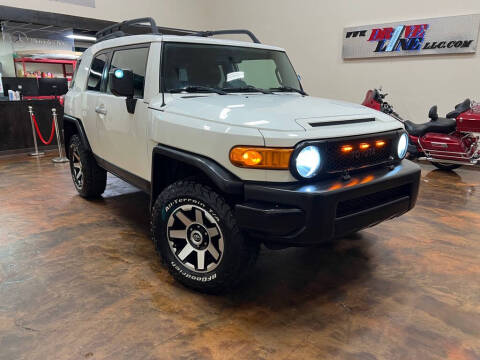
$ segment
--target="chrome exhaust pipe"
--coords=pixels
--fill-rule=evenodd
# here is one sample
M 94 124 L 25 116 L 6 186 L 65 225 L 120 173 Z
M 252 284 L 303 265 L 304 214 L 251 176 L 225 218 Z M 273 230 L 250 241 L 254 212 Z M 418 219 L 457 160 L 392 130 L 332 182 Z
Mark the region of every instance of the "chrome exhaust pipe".
M 464 161 L 466 162 L 459 161 L 442 159 L 438 159 L 427 157 L 419 157 L 418 160 L 420 160 L 432 162 L 447 164 L 454 164 L 470 166 L 474 166 L 478 164 L 479 159 L 470 159 L 470 161 Z

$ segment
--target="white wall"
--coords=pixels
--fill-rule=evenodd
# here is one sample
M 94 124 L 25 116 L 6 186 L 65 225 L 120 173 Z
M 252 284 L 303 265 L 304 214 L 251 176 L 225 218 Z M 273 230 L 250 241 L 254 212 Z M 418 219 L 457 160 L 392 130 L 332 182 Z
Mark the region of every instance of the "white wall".
M 299 1 L 283 0 L 140 0 L 135 2 L 124 0 L 96 0 L 96 9 L 47 0 L 0 0 L 0 4 L 109 20 L 122 20 L 135 17 L 152 16 L 163 26 L 195 29 L 246 28 L 252 30 L 262 42 L 282 46 L 286 49 L 298 73 L 302 75 L 304 88 L 312 95 L 342 99 L 354 102 L 361 102 L 367 89 L 381 85 L 390 93 L 390 101 L 403 116 L 417 122 L 426 121 L 429 107 L 435 104 L 439 105 L 439 114 L 444 114 L 452 109 L 455 104 L 468 97 L 480 100 L 478 81 L 480 77 L 480 55 L 425 56 L 343 61 L 341 56 L 343 27 L 350 26 L 419 19 L 432 17 L 480 13 L 480 2 L 476 0 L 405 0 L 396 2 L 372 0 L 357 1 L 347 0 L 303 0 Z
M 182 28 L 200 28 L 204 27 L 207 15 L 206 1 L 196 0 L 138 0 L 134 1 L 128 0 L 96 0 L 96 8 L 81 6 L 49 0 L 0 0 L 0 5 L 2 5 L 65 14 L 106 20 L 121 21 L 128 19 L 150 16 L 156 19 L 159 26 L 175 27 Z
M 303 0 L 299 1 L 283 0 L 213 0 L 208 2 L 210 6 L 209 17 L 210 28 L 247 28 L 254 32 L 262 42 L 280 46 L 286 49 L 298 73 L 302 75 L 304 88 L 312 95 L 337 98 L 360 103 L 367 89 L 381 85 L 390 93 L 389 98 L 400 114 L 417 122 L 425 122 L 430 105 L 438 104 L 441 115 L 453 109 L 454 105 L 467 97 L 480 100 L 480 55 L 425 56 L 343 61 L 341 54 L 343 27 L 435 17 L 480 13 L 480 2 L 476 0 L 404 0 L 395 2 L 372 0 L 357 1 L 347 0 Z

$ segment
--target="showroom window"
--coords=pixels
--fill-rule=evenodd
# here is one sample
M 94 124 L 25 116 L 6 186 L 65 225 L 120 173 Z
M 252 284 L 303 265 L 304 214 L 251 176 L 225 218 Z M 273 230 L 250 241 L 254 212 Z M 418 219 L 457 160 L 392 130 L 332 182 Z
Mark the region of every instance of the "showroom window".
M 146 70 L 149 48 L 147 47 L 143 47 L 141 48 L 135 48 L 120 50 L 114 52 L 109 71 L 109 74 L 118 68 L 131 70 L 133 72 L 134 80 L 134 98 L 143 98 L 144 94 L 144 87 Z M 111 94 L 110 85 L 111 84 L 107 83 L 107 93 Z
M 103 53 L 98 55 L 94 58 L 92 62 L 90 71 L 87 85 L 89 90 L 96 91 L 100 91 L 101 85 L 102 76 L 107 59 L 107 54 Z

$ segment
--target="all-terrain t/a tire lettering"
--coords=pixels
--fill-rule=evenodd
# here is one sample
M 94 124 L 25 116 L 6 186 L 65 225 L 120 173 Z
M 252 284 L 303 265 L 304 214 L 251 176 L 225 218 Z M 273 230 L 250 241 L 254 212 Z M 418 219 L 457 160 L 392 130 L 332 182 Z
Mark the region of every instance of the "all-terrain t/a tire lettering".
M 222 292 L 236 285 L 256 261 L 259 247 L 257 242 L 253 242 L 243 236 L 237 225 L 231 209 L 224 199 L 208 186 L 192 181 L 183 180 L 172 184 L 163 191 L 155 202 L 152 215 L 152 233 L 156 249 L 173 276 L 184 285 L 199 291 L 214 293 Z

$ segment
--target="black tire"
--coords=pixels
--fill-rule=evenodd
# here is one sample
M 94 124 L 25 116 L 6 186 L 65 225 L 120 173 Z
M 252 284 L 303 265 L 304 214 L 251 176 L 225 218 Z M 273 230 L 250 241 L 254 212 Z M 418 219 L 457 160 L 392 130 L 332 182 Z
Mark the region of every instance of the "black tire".
M 433 165 L 439 169 L 444 170 L 451 171 L 456 169 L 462 166 L 458 164 L 451 164 L 435 162 L 431 162 Z
M 104 191 L 106 187 L 107 177 L 106 171 L 98 165 L 92 153 L 84 147 L 78 135 L 73 135 L 70 140 L 68 157 L 70 161 L 70 168 L 73 182 L 80 196 L 87 198 L 99 197 Z
M 191 180 L 181 180 L 167 187 L 159 196 L 155 202 L 152 213 L 152 235 L 156 250 L 174 278 L 187 287 L 201 292 L 212 293 L 220 293 L 225 292 L 235 287 L 254 265 L 259 251 L 259 243 L 243 236 L 236 223 L 232 210 L 225 200 L 210 187 Z

